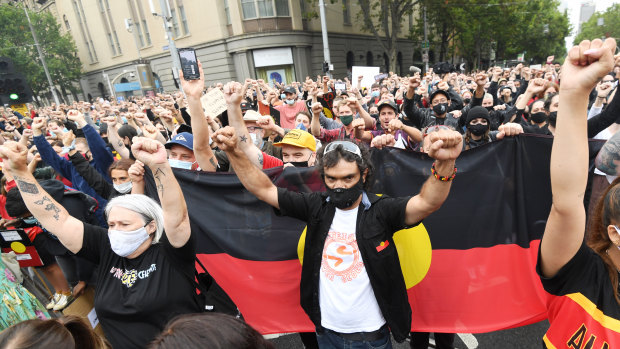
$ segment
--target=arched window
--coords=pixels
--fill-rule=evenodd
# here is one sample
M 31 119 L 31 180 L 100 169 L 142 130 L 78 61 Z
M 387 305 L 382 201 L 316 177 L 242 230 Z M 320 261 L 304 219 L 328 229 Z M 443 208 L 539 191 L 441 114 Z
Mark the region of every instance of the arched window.
M 389 58 L 386 53 L 383 53 L 384 65 L 384 72 L 387 73 L 390 71 L 390 65 L 389 67 L 390 61 L 389 63 Z
M 99 82 L 97 86 L 101 97 L 105 98 L 105 89 L 103 83 Z
M 346 57 L 346 62 L 347 70 L 351 70 L 352 68 L 355 64 L 355 57 L 352 51 L 348 51 Z
M 373 55 L 371 51 L 368 51 L 366 55 L 366 66 L 373 66 L 374 64 L 373 59 Z

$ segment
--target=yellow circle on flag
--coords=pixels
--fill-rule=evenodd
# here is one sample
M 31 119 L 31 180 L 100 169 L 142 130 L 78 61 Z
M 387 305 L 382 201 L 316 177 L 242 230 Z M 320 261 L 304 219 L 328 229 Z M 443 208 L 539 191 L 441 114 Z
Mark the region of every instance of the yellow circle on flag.
M 420 224 L 415 227 L 401 230 L 395 233 L 393 237 L 396 248 L 397 249 L 402 271 L 407 289 L 411 288 L 423 280 L 427 273 L 430 267 L 432 256 L 432 248 L 429 235 L 423 224 Z M 297 252 L 300 264 L 303 264 L 304 251 L 307 227 L 305 227 L 298 242 Z
M 11 243 L 11 249 L 17 253 L 22 253 L 26 251 L 26 247 L 20 242 L 19 242 L 16 241 Z

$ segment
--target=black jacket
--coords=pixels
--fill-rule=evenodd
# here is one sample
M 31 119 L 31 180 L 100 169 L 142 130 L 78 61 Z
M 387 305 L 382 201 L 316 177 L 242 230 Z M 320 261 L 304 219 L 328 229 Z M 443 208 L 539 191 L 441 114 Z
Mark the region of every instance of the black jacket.
M 421 130 L 427 126 L 440 125 L 444 125 L 449 126 L 458 131 L 463 133 L 462 129 L 459 126 L 459 118 L 455 117 L 450 113 L 446 113 L 445 118 L 437 118 L 434 112 L 431 108 L 418 108 L 415 104 L 414 100 L 404 97 L 403 108 L 405 115 L 403 121 L 406 125 L 415 127 Z
M 393 234 L 405 227 L 405 211 L 409 197 L 393 198 L 368 194 L 368 201 L 363 200 L 358 210 L 356 236 L 358 247 L 379 307 L 396 341 L 401 342 L 405 340 L 411 329 L 412 314 L 396 248 L 393 239 Z M 300 289 L 300 297 L 301 305 L 319 332 L 323 331 L 321 324 L 321 312 L 319 300 L 319 278 L 324 245 L 335 214 L 335 206 L 329 202 L 327 194 L 323 192 L 305 193 L 297 193 L 278 187 L 278 201 L 280 210 L 275 213 L 293 217 L 308 223 L 305 244 Z M 377 249 L 383 242 L 388 247 Z

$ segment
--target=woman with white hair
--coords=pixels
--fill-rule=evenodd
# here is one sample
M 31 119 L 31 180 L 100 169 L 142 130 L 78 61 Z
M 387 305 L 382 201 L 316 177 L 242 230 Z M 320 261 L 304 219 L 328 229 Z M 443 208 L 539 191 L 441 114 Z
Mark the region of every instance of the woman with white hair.
M 134 138 L 132 148 L 134 156 L 152 169 L 162 207 L 153 200 L 143 195 L 128 195 L 117 197 L 110 201 L 105 210 L 109 229 L 91 225 L 75 219 L 41 187 L 27 169 L 26 147 L 14 142 L 7 142 L 0 149 L 5 168 L 9 169 L 31 214 L 70 251 L 99 265 L 95 297 L 95 310 L 107 338 L 114 348 L 144 348 L 165 326 L 168 321 L 177 315 L 200 311 L 195 295 L 194 278 L 194 241 L 191 234 L 186 204 L 179 185 L 168 163 L 166 151 L 162 143 L 144 138 Z

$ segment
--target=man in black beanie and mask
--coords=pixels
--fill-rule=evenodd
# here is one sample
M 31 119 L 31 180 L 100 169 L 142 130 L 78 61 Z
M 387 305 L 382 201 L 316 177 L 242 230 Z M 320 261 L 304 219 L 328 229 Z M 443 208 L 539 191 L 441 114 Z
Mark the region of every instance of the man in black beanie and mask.
M 232 127 L 227 127 L 217 130 L 212 138 L 219 148 L 226 152 L 242 184 L 259 199 L 274 207 L 277 213 L 308 222 L 301 276 L 300 293 L 301 306 L 316 327 L 319 348 L 349 348 L 362 343 L 374 347 L 391 348 L 390 330 L 397 342 L 403 342 L 410 332 L 412 315 L 393 235 L 398 230 L 419 224 L 421 220 L 439 208 L 446 199 L 456 172 L 455 161 L 462 149 L 462 137 L 457 131 L 441 130 L 431 135 L 429 156 L 435 159 L 430 176 L 418 194 L 412 197 L 390 198 L 365 192 L 372 182 L 373 167 L 367 148 L 350 141 L 333 141 L 318 151 L 317 168 L 328 191 L 323 192 L 299 193 L 276 187 L 265 173 L 251 162 L 243 151 L 238 149 L 239 138 Z

